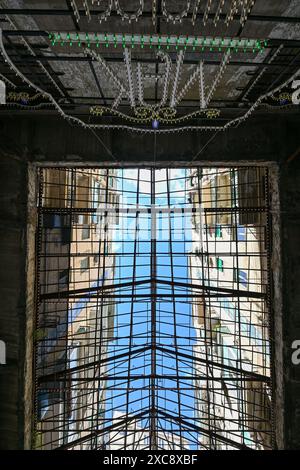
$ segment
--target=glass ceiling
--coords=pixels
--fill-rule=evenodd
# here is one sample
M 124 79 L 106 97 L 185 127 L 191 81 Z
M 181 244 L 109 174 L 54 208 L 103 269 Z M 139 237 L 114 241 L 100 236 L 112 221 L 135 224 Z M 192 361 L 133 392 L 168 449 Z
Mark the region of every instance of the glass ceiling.
M 38 449 L 177 450 L 234 449 L 271 449 L 274 441 L 271 352 L 272 323 L 270 319 L 270 236 L 268 190 L 268 169 L 261 167 L 197 168 L 148 169 L 46 168 L 39 173 L 37 298 L 35 342 L 35 429 L 33 446 Z

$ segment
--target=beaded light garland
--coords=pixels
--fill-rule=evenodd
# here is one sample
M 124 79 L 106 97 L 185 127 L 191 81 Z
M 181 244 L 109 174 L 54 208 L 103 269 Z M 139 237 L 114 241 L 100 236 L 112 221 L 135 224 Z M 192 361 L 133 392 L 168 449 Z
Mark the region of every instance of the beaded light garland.
M 212 84 L 207 96 L 205 100 L 205 105 L 207 106 L 211 100 L 222 77 L 229 62 L 231 56 L 230 51 L 227 51 L 224 55 L 221 62 L 219 69 L 215 78 Z
M 255 0 L 220 0 L 213 21 L 215 26 L 219 23 L 221 14 L 226 2 L 228 12 L 224 20 L 227 27 L 230 22 L 234 20 L 235 15 L 238 15 L 240 23 L 244 25 L 252 8 L 255 4 Z M 130 23 L 134 21 L 138 21 L 143 14 L 144 10 L 144 0 L 136 0 L 136 11 L 128 13 L 121 5 L 120 0 L 107 0 L 106 9 L 97 14 L 99 22 L 105 21 L 110 17 L 113 10 L 115 10 L 122 20 Z M 169 12 L 168 0 L 162 0 L 162 16 L 167 22 L 178 23 L 182 23 L 192 9 L 192 24 L 195 25 L 201 0 L 187 0 L 183 8 L 177 13 Z M 80 18 L 79 6 L 83 6 L 88 21 L 91 21 L 91 6 L 103 4 L 98 0 L 71 0 L 70 3 L 76 20 L 79 24 Z M 212 0 L 206 0 L 203 7 L 204 12 L 202 20 L 204 25 L 206 25 L 211 11 L 212 4 Z M 152 0 L 152 22 L 155 26 L 157 19 L 157 0 Z M 126 0 L 123 0 L 123 1 L 126 6 Z
M 230 8 L 226 16 L 225 21 L 226 26 L 228 26 L 231 21 L 232 21 L 234 16 L 237 12 L 238 6 L 238 0 L 231 0 L 231 3 Z
M 44 109 L 48 108 L 53 107 L 53 104 L 48 102 L 44 103 L 40 103 L 36 105 L 24 104 L 16 102 L 8 102 L 7 101 L 6 106 L 10 108 L 15 108 L 25 110 L 23 109 L 29 110 L 33 110 L 31 111 L 37 110 Z
M 129 47 L 133 49 L 136 47 L 153 49 L 153 48 L 169 50 L 171 49 L 178 50 L 188 50 L 198 52 L 220 52 L 230 49 L 232 53 L 244 52 L 245 53 L 255 53 L 263 51 L 268 45 L 268 40 L 264 39 L 250 38 L 243 38 L 200 36 L 166 35 L 160 34 L 140 34 L 118 33 L 59 32 L 51 32 L 48 36 L 52 46 L 59 46 L 80 47 L 84 44 L 88 47 L 95 45 L 98 49 L 101 45 L 106 47 L 113 46 L 114 48 L 118 46 L 124 48 Z
M 121 8 L 119 0 L 115 0 L 115 6 L 118 14 L 121 16 L 122 20 L 122 21 L 126 20 L 130 23 L 133 21 L 138 21 L 138 18 L 142 15 L 144 7 L 144 0 L 139 0 L 139 6 L 135 13 L 131 14 L 128 14 L 125 10 Z
M 37 93 L 32 96 L 28 95 L 30 94 L 26 92 L 9 92 L 7 95 L 7 100 L 10 101 L 16 102 L 21 100 L 32 101 L 36 100 L 40 98 L 46 98 L 45 94 Z
M 184 9 L 179 13 L 174 15 L 174 14 L 169 13 L 168 9 L 167 8 L 167 0 L 162 0 L 162 10 L 163 14 L 166 18 L 167 22 L 171 21 L 174 25 L 177 22 L 181 23 L 184 17 L 186 17 L 189 11 L 191 5 L 191 1 L 190 0 L 186 0 L 186 5 Z
M 80 20 L 80 16 L 76 1 L 74 0 L 70 0 L 71 8 L 72 6 L 74 16 L 77 22 L 81 21 Z
M 154 27 L 156 24 L 156 14 L 157 2 L 156 0 L 152 0 L 152 22 Z
M 244 99 L 248 98 L 247 97 L 258 82 L 267 69 L 267 67 L 263 67 L 262 69 L 257 76 L 245 93 L 244 95 Z M 280 45 L 275 51 L 271 57 L 272 58 L 268 59 L 268 64 L 271 64 L 275 59 L 278 55 L 284 46 L 282 45 Z
M 129 84 L 129 96 L 131 107 L 134 108 L 135 106 L 135 94 L 134 89 L 135 89 L 133 81 L 132 73 L 131 60 L 131 56 L 130 52 L 128 48 L 127 47 L 124 51 L 124 59 L 126 68 L 128 84 Z
M 255 4 L 255 0 L 244 0 L 243 5 L 243 9 L 241 17 L 241 25 L 244 26 L 247 20 L 248 16 Z
M 120 16 L 123 21 L 127 21 L 130 23 L 133 21 L 137 21 L 139 17 L 143 14 L 144 6 L 144 0 L 137 0 L 138 4 L 138 7 L 135 13 L 127 13 L 121 6 L 119 0 L 108 0 L 107 8 L 103 12 L 99 13 L 98 18 L 99 22 L 106 21 L 110 16 L 114 7 Z M 71 0 L 71 5 L 77 22 L 81 21 L 80 20 L 80 16 L 79 9 L 80 0 Z M 81 0 L 81 3 L 84 8 L 87 17 L 90 22 L 91 19 L 91 14 L 90 9 L 89 0 Z M 100 5 L 100 0 L 91 0 L 91 5 Z
M 225 0 L 219 0 L 219 3 L 215 14 L 214 21 L 213 19 L 214 26 L 217 26 L 217 24 L 220 18 L 220 16 L 222 12 L 224 6 Z
M 212 0 L 207 0 L 207 2 L 204 12 L 203 18 L 203 22 L 204 26 L 206 25 L 208 18 L 208 16 L 210 12 Z
M 220 114 L 220 110 L 214 109 L 207 109 L 205 112 L 207 117 L 213 119 L 211 118 L 215 118 L 219 116 Z
M 175 106 L 180 102 L 190 89 L 196 81 L 198 78 L 200 73 L 201 63 L 197 66 L 193 73 L 192 73 L 184 86 L 178 94 L 176 99 L 175 102 Z
M 30 87 L 47 98 L 57 111 L 62 117 L 71 123 L 77 124 L 92 131 L 95 129 L 118 129 L 135 132 L 144 133 L 168 133 L 192 131 L 225 131 L 231 127 L 235 127 L 247 120 L 260 105 L 264 104 L 263 101 L 282 91 L 300 75 L 300 68 L 282 83 L 275 88 L 261 95 L 244 114 L 234 119 L 229 120 L 225 125 L 184 125 L 180 127 L 175 127 L 161 128 L 154 130 L 150 128 L 138 127 L 122 124 L 94 124 L 88 123 L 79 118 L 65 113 L 61 106 L 52 95 L 52 94 L 43 90 L 26 77 L 16 66 L 9 57 L 4 47 L 2 30 L 0 27 L 0 52 L 4 59 L 4 61 L 12 71 Z
M 197 15 L 201 0 L 195 0 L 194 6 L 193 8 L 192 19 L 192 23 L 194 26 L 197 18 Z
M 278 97 L 272 96 L 271 98 L 275 101 L 281 102 L 282 101 L 292 102 L 292 93 L 285 92 L 281 92 Z
M 112 108 L 117 108 L 121 101 L 122 97 L 122 96 L 130 94 L 129 93 L 129 92 L 125 85 L 123 85 L 116 75 L 114 71 L 109 67 L 104 59 L 98 54 L 94 51 L 89 49 L 85 49 L 85 54 L 90 56 L 99 63 L 102 67 L 107 76 L 111 79 L 118 89 L 119 93 L 116 98 L 112 106 Z
M 171 94 L 170 103 L 171 108 L 176 106 L 177 99 L 176 97 L 178 85 L 180 78 L 181 67 L 183 62 L 184 56 L 184 52 L 181 50 L 178 54 L 176 63 L 176 67 L 174 81 L 172 90 Z
M 0 80 L 4 81 L 7 84 L 11 87 L 13 88 L 17 88 L 17 85 L 16 85 L 6 77 L 2 74 L 0 72 Z
M 160 56 L 165 63 L 165 71 L 163 89 L 162 95 L 162 99 L 160 105 L 160 106 L 164 106 L 166 104 L 168 97 L 168 93 L 170 82 L 170 76 L 172 63 L 170 57 L 166 54 L 161 51 L 158 51 L 158 56 Z
M 200 63 L 199 70 L 199 90 L 200 104 L 200 108 L 203 109 L 206 107 L 205 92 L 204 72 L 203 68 L 204 64 L 202 60 Z
M 181 117 L 175 117 L 176 113 L 174 109 L 169 107 L 159 108 L 145 106 L 136 107 L 134 110 L 136 116 L 131 116 L 116 110 L 112 110 L 108 107 L 98 105 L 90 107 L 90 114 L 99 117 L 112 114 L 125 120 L 132 122 L 141 124 L 150 122 L 156 119 L 165 124 L 171 125 L 179 124 L 185 121 L 187 121 L 202 115 L 207 118 L 211 119 L 216 118 L 220 115 L 220 110 L 212 109 L 198 110 Z
M 143 84 L 144 78 L 150 78 L 143 75 L 141 62 L 137 64 L 137 82 L 139 102 L 141 106 L 151 108 L 159 108 L 164 107 L 166 103 L 168 98 L 168 93 L 170 82 L 170 77 L 171 65 L 172 65 L 170 57 L 162 51 L 158 50 L 157 52 L 157 56 L 162 59 L 165 64 L 165 74 L 161 77 L 149 77 L 154 78 L 157 82 L 161 78 L 163 79 L 162 92 L 162 97 L 160 101 L 153 106 L 145 103 L 144 100 L 144 89 Z
M 62 90 L 57 84 L 56 82 L 48 71 L 45 67 L 41 61 L 37 60 L 37 62 L 39 66 L 43 71 L 48 78 L 49 80 L 61 96 L 64 96 L 64 92 Z M 21 40 L 23 44 L 30 54 L 31 56 L 35 57 L 35 53 L 32 47 L 31 46 L 21 34 Z M 18 28 L 14 21 L 8 15 L 4 15 L 9 23 L 14 30 L 17 30 Z

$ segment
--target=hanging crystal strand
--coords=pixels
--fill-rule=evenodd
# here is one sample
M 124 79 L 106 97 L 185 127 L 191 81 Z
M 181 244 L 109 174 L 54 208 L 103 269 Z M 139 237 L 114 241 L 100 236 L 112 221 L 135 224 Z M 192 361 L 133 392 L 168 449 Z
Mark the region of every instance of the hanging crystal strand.
M 168 23 L 170 20 L 174 24 L 177 22 L 182 23 L 183 18 L 186 17 L 190 8 L 191 2 L 190 0 L 187 0 L 185 9 L 180 13 L 176 15 L 173 15 L 168 12 L 166 5 L 166 0 L 162 0 L 162 11 Z
M 111 14 L 112 9 L 114 0 L 109 0 L 108 5 L 105 11 L 102 13 L 98 15 L 98 20 L 101 25 L 102 21 L 107 21 L 107 20 Z M 95 3 L 99 6 L 100 6 L 100 2 L 102 2 L 102 0 L 92 0 L 92 5 L 96 4 Z
M 255 0 L 244 0 L 243 5 L 243 12 L 241 18 L 241 25 L 244 26 L 247 20 L 248 16 L 252 9 L 255 3 Z
M 176 95 L 178 86 L 180 79 L 180 77 L 181 69 L 184 57 L 184 51 L 182 50 L 181 49 L 177 56 L 176 69 L 174 81 L 171 96 L 170 103 L 170 107 L 173 107 L 174 109 L 176 102 Z
M 112 109 L 115 110 L 118 108 L 124 95 L 124 92 L 121 90 L 119 94 L 117 96 L 112 104 Z
M 50 102 L 49 104 L 54 106 L 57 111 L 63 118 L 84 128 L 92 130 L 97 129 L 125 129 L 133 132 L 152 133 L 153 129 L 149 129 L 120 124 L 93 124 L 87 123 L 76 117 L 65 113 L 62 107 L 52 94 L 42 89 L 25 76 L 16 66 L 8 55 L 4 46 L 2 29 L 0 27 L 0 54 L 7 65 L 14 74 L 30 87 L 42 94 L 44 98 L 48 98 Z M 198 131 L 221 130 L 223 131 L 234 126 L 236 127 L 249 118 L 263 101 L 284 89 L 299 76 L 300 70 L 299 67 L 290 77 L 279 85 L 259 97 L 243 115 L 237 118 L 229 120 L 224 126 L 187 126 L 173 127 L 169 129 L 156 130 L 155 132 L 168 133 L 174 133 L 192 130 Z M 128 98 L 129 92 L 116 76 L 114 71 L 107 66 L 104 60 L 93 51 L 89 49 L 85 49 L 85 53 L 93 57 L 102 64 L 109 76 L 112 80 L 114 85 Z M 282 44 L 275 53 L 277 55 L 284 46 Z M 130 120 L 129 115 L 124 118 Z M 270 60 L 273 61 L 274 54 Z
M 91 17 L 90 10 L 88 3 L 88 1 L 87 0 L 83 0 L 83 4 L 85 11 L 88 21 L 89 22 L 91 21 Z
M 64 92 L 63 91 L 56 82 L 40 60 L 37 61 L 37 62 L 41 68 L 53 85 L 62 97 L 64 96 Z M 35 53 L 32 47 L 26 40 L 23 36 L 21 36 L 21 40 L 25 47 L 33 57 L 35 57 Z M 6 15 L 7 20 L 14 30 L 17 30 L 18 28 L 15 23 L 13 19 L 10 16 Z
M 206 103 L 207 107 L 209 103 L 212 98 L 217 87 L 223 75 L 231 57 L 231 55 L 230 51 L 226 51 L 223 57 L 217 74 L 215 78 L 207 96 Z
M 247 16 L 247 10 L 248 0 L 241 0 L 241 10 L 240 23 L 242 27 L 245 23 Z
M 200 64 L 199 64 L 194 71 L 190 76 L 186 83 L 179 93 L 176 99 L 175 106 L 177 106 L 189 90 L 195 82 L 199 76 L 199 74 Z
M 204 70 L 204 62 L 202 61 L 200 62 L 199 71 L 199 89 L 200 103 L 200 107 L 201 109 L 205 109 L 206 108 L 205 93 L 205 89 Z
M 251 85 L 248 89 L 244 94 L 243 99 L 245 100 L 254 87 L 258 82 L 262 76 L 266 71 L 268 67 L 266 66 L 267 67 L 263 67 Z M 285 46 L 281 45 L 280 45 L 273 54 L 271 58 L 268 61 L 267 59 L 267 64 L 271 64 L 275 59 L 283 48 Z
M 80 20 L 80 16 L 78 8 L 76 1 L 77 0 L 71 0 L 70 2 L 75 18 L 77 22 L 78 24 Z
M 133 21 L 138 21 L 138 18 L 143 14 L 144 4 L 144 0 L 139 0 L 139 6 L 136 12 L 132 14 L 129 14 L 122 9 L 120 5 L 119 0 L 115 0 L 115 7 L 117 11 L 117 12 L 121 17 L 122 21 L 126 20 L 130 23 Z
M 130 103 L 133 110 L 135 107 L 135 101 L 134 86 L 132 74 L 132 69 L 131 54 L 128 48 L 124 48 L 124 59 L 127 73 L 127 77 L 129 86 L 129 93 Z
M 111 79 L 113 83 L 120 92 L 112 106 L 113 108 L 117 108 L 120 102 L 123 95 L 128 96 L 129 96 L 129 92 L 126 88 L 117 77 L 114 71 L 110 68 L 102 57 L 94 51 L 90 49 L 86 48 L 85 53 L 90 56 L 100 64 L 104 70 L 107 76 Z
M 226 26 L 228 26 L 231 21 L 233 20 L 234 16 L 237 13 L 238 9 L 238 5 L 239 1 L 237 0 L 232 0 L 231 5 L 229 11 L 226 16 L 225 21 Z
M 244 16 L 245 4 L 247 4 L 247 0 L 237 0 L 236 8 L 235 10 L 235 14 L 239 14 L 239 9 L 240 11 L 240 21 L 239 19 L 241 26 L 242 24 L 243 18 Z
M 161 51 L 158 51 L 158 56 L 162 57 L 162 59 L 165 63 L 165 67 L 164 82 L 163 86 L 162 99 L 160 105 L 159 103 L 159 107 L 163 107 L 166 103 L 168 98 L 168 93 L 170 81 L 170 77 L 171 67 L 172 63 L 170 57 L 165 53 Z
M 163 88 L 161 101 L 156 105 L 152 106 L 144 102 L 144 97 L 143 78 L 142 67 L 140 63 L 138 63 L 137 68 L 137 75 L 138 93 L 138 97 L 140 105 L 149 108 L 159 108 L 164 107 L 166 103 L 168 98 L 168 93 L 170 82 L 170 77 L 171 65 L 172 63 L 170 58 L 167 54 L 162 51 L 158 51 L 157 56 L 162 58 L 165 63 L 165 68 Z
M 152 0 L 152 22 L 154 27 L 156 24 L 156 12 L 157 4 L 157 0 Z
M 199 7 L 201 0 L 195 0 L 194 8 L 193 9 L 192 20 L 192 24 L 195 25 L 197 17 L 197 15 Z
M 137 78 L 138 94 L 138 98 L 140 106 L 145 106 L 146 108 L 146 104 L 144 101 L 144 95 L 143 82 L 143 78 L 142 67 L 140 62 L 138 62 L 137 67 Z
M 38 86 L 32 82 L 16 67 L 8 55 L 5 49 L 3 42 L 3 33 L 0 27 L 0 53 L 3 57 L 4 61 L 15 74 L 25 83 L 50 100 L 57 110 L 61 116 L 69 121 L 71 121 L 83 126 L 86 127 L 86 124 L 78 118 L 72 116 L 66 115 L 61 107 L 58 103 L 53 97 L 51 93 L 43 90 Z
M 16 85 L 7 78 L 2 74 L 0 72 L 0 80 L 4 81 L 5 82 L 10 86 L 15 89 L 17 88 L 17 85 Z
M 208 18 L 209 12 L 210 14 L 212 0 L 207 0 L 207 2 L 203 18 L 203 24 L 206 25 Z
M 215 27 L 216 27 L 218 22 L 219 22 L 220 16 L 222 12 L 225 1 L 226 0 L 220 0 L 218 6 L 213 22 Z

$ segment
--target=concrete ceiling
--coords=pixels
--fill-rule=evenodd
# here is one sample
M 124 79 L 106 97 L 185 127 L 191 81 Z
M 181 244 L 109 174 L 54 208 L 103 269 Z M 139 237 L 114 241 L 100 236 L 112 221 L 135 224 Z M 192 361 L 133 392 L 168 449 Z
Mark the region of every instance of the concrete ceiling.
M 81 0 L 77 0 L 82 14 L 79 24 L 74 20 L 69 0 L 38 1 L 34 0 L 2 0 L 0 4 L 3 9 L 0 15 L 0 25 L 4 31 L 4 45 L 10 57 L 22 72 L 36 84 L 53 95 L 69 113 L 84 115 L 89 119 L 90 107 L 94 105 L 110 107 L 118 92 L 118 85 L 109 79 L 103 68 L 98 62 L 87 60 L 82 49 L 66 46 L 52 46 L 48 36 L 48 32 L 69 32 L 151 34 L 193 36 L 269 39 L 268 47 L 261 53 L 234 52 L 208 107 L 221 110 L 217 121 L 223 122 L 240 115 L 242 110 L 247 110 L 260 95 L 288 78 L 300 67 L 300 4 L 298 0 L 257 0 L 249 15 L 246 24 L 242 27 L 237 17 L 227 28 L 223 20 L 215 27 L 211 18 L 204 26 L 200 15 L 194 27 L 191 20 L 192 6 L 188 18 L 174 25 L 166 21 L 161 12 L 161 1 L 157 1 L 157 22 L 153 25 L 151 15 L 151 1 L 145 0 L 143 16 L 136 22 L 129 24 L 114 13 L 106 22 L 99 23 L 96 10 L 102 11 L 108 1 L 99 2 L 104 5 L 90 7 L 95 11 L 90 22 L 85 15 Z M 163 80 L 153 80 L 153 75 L 164 76 L 165 65 L 157 58 L 155 51 L 136 47 L 131 52 L 133 63 L 133 80 L 137 97 L 136 63 L 141 60 L 143 73 L 152 77 L 144 79 L 144 90 L 146 103 L 154 105 L 161 97 Z M 185 55 L 178 87 L 180 90 L 200 61 L 204 61 L 204 75 L 207 93 L 218 71 L 224 52 L 188 50 Z M 121 82 L 128 85 L 122 47 L 103 46 L 96 51 L 104 58 Z M 177 106 L 177 117 L 199 110 L 199 84 L 197 80 Z M 4 63 L 0 64 L 0 73 L 17 85 L 18 89 L 24 90 L 24 84 L 10 72 Z M 123 97 L 118 110 L 130 116 L 134 115 L 127 98 Z M 167 1 L 170 11 L 179 12 L 187 2 L 183 1 Z M 169 52 L 172 62 L 170 89 L 174 80 L 177 54 L 174 50 Z M 119 3 L 129 11 L 137 10 L 138 0 L 124 1 Z M 107 117 L 98 118 L 101 122 L 119 119 L 107 113 Z M 216 12 L 218 0 L 213 0 L 211 12 Z M 32 54 L 24 46 L 23 39 L 32 47 Z M 198 13 L 202 12 L 207 0 L 202 0 Z M 15 29 L 19 35 L 9 34 Z M 276 57 L 268 64 L 274 52 Z M 279 52 L 277 47 L 284 45 Z M 261 77 L 255 82 L 263 69 Z M 224 5 L 231 4 L 229 0 Z

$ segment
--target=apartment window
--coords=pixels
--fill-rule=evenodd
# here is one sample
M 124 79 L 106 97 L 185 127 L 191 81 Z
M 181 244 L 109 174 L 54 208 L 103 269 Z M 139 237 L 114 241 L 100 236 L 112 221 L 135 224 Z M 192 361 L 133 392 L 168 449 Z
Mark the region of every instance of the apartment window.
M 84 225 L 82 229 L 82 240 L 86 240 L 90 238 L 90 226 L 88 225 Z
M 100 199 L 100 193 L 101 189 L 100 181 L 96 180 L 94 180 L 93 184 L 92 203 L 92 207 L 97 210 L 99 205 Z M 95 211 L 91 216 L 92 222 L 93 224 L 97 224 L 98 218 L 97 214 Z
M 193 187 L 196 185 L 197 177 L 195 176 L 191 176 L 190 180 L 190 184 L 192 188 Z
M 65 227 L 61 227 L 61 241 L 63 245 L 68 245 L 70 243 L 71 239 L 71 230 L 69 226 L 63 226 Z
M 215 230 L 215 234 L 216 238 L 222 238 L 222 227 L 220 226 L 216 226 Z
M 62 226 L 63 222 L 63 217 L 61 214 L 45 213 L 43 216 L 43 223 L 44 227 L 51 229 L 55 228 L 59 228 Z
M 87 257 L 83 259 L 80 262 L 80 269 L 81 273 L 82 273 L 89 269 L 89 258 Z
M 223 272 L 224 270 L 224 263 L 222 259 L 221 258 L 217 258 L 216 262 L 217 270 Z
M 47 213 L 43 215 L 43 226 L 48 229 L 60 229 L 60 243 L 64 245 L 70 243 L 71 232 L 70 228 L 69 217 L 61 214 L 59 214 Z
M 69 272 L 67 268 L 59 273 L 59 285 L 60 287 L 64 287 L 68 285 Z
M 211 206 L 212 208 L 216 208 L 218 204 L 218 198 L 219 194 L 217 184 L 217 177 L 216 177 L 212 179 L 211 184 Z M 213 212 L 212 212 L 210 217 L 211 223 L 214 225 L 216 223 L 217 219 L 217 213 Z M 213 227 L 211 227 L 211 231 L 212 231 L 211 235 L 214 235 L 214 231 Z
M 237 229 L 237 240 L 240 241 L 245 241 L 246 239 L 246 227 L 244 226 L 238 226 Z
M 231 170 L 230 171 L 231 189 L 231 194 L 232 206 L 235 207 L 237 206 L 237 196 L 238 198 L 237 190 L 238 186 L 237 181 L 237 170 L 233 169 Z
M 233 270 L 233 278 L 234 282 L 238 282 L 242 284 L 243 286 L 247 287 L 248 283 L 248 279 L 247 272 L 241 269 L 235 268 Z
M 211 236 L 213 236 L 215 232 L 214 231 L 213 225 L 212 227 L 211 224 L 208 228 L 209 234 Z

